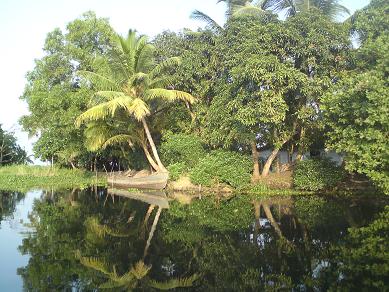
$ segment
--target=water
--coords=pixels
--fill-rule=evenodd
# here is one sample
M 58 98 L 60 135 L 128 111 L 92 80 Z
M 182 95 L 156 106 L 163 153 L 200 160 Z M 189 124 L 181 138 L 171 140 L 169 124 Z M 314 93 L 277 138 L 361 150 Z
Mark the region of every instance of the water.
M 255 199 L 242 195 L 227 200 L 213 197 L 192 198 L 182 193 L 169 194 L 169 200 L 158 193 L 128 194 L 134 198 L 123 197 L 121 193 L 109 193 L 104 189 L 88 189 L 51 192 L 0 193 L 0 291 L 92 291 L 100 287 L 111 288 L 115 291 L 134 289 L 140 291 L 151 291 L 156 288 L 178 288 L 196 291 L 323 291 L 340 287 L 349 290 L 355 285 L 371 285 L 373 291 L 388 286 L 386 274 L 380 275 L 380 269 L 359 275 L 358 260 L 349 255 L 369 244 L 349 234 L 349 227 L 359 228 L 369 226 L 389 201 L 383 198 L 341 198 L 317 196 L 274 197 Z M 382 250 L 375 252 L 374 247 L 362 259 L 382 264 Z M 387 234 L 379 232 L 378 236 L 383 236 L 383 240 L 387 240 Z M 369 233 L 371 243 L 376 239 L 374 234 Z

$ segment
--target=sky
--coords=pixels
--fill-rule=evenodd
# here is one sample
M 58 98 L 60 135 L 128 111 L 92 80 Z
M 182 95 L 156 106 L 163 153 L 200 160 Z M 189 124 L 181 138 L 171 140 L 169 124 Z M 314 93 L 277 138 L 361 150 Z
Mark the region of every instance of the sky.
M 42 49 L 47 33 L 58 27 L 65 31 L 66 24 L 81 16 L 85 12 L 91 10 L 96 12 L 97 16 L 108 18 L 115 31 L 121 34 L 125 34 L 131 28 L 152 37 L 165 30 L 178 31 L 184 28 L 195 30 L 204 24 L 198 21 L 190 19 L 191 12 L 196 9 L 206 13 L 219 23 L 223 23 L 225 7 L 223 3 L 217 4 L 217 0 L 118 0 L 4 0 L 0 0 L 0 86 L 1 90 L 0 97 L 0 123 L 4 130 L 14 131 L 20 144 L 32 155 L 32 144 L 35 139 L 29 139 L 27 133 L 21 131 L 18 121 L 22 115 L 28 114 L 27 104 L 18 99 L 22 94 L 26 81 L 25 77 L 26 73 L 34 68 L 34 60 L 43 57 Z M 343 0 L 339 2 L 352 12 L 369 4 L 369 0 Z

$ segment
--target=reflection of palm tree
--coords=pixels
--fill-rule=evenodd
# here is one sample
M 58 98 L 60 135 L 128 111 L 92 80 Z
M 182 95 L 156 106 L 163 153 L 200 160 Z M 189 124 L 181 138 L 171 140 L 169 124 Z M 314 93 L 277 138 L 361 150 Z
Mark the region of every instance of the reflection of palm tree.
M 148 250 L 150 246 L 151 240 L 154 234 L 156 227 L 158 223 L 159 219 L 162 209 L 161 207 L 158 207 L 158 209 L 152 225 L 152 227 L 150 231 L 148 239 L 144 250 L 143 259 L 146 257 Z
M 110 265 L 105 262 L 94 257 L 82 257 L 79 251 L 76 255 L 84 266 L 94 269 L 104 274 L 109 280 L 98 287 L 103 289 L 124 288 L 130 291 L 135 288 L 140 284 L 145 283 L 150 287 L 163 290 L 167 290 L 182 287 L 191 287 L 198 278 L 197 274 L 184 278 L 174 278 L 164 282 L 159 282 L 148 277 L 147 276 L 151 268 L 142 261 L 137 262 L 129 271 L 122 275 L 117 274 L 115 266 L 110 267 Z

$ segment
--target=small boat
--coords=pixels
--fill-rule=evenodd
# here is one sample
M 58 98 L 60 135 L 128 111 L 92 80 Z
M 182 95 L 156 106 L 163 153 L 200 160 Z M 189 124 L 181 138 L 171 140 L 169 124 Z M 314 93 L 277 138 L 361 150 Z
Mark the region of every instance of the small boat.
M 151 205 L 155 205 L 160 207 L 164 209 L 168 209 L 169 207 L 169 203 L 167 197 L 165 193 L 161 191 L 152 191 L 148 192 L 144 191 L 134 191 L 136 192 L 120 189 L 111 188 L 107 190 L 109 194 L 117 196 L 125 197 L 131 199 L 142 201 Z
M 107 179 L 110 186 L 114 186 L 130 188 L 147 189 L 157 190 L 161 190 L 165 188 L 167 184 L 168 178 L 169 176 L 167 172 L 158 172 L 142 177 L 130 177 L 123 175 L 116 175 L 118 174 L 109 175 Z

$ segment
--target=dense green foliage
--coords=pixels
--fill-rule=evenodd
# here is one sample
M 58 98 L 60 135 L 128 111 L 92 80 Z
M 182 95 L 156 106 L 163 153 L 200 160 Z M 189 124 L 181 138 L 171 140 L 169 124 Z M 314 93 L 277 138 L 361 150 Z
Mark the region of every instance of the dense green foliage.
M 236 186 L 246 183 L 247 167 L 230 167 L 231 180 L 219 173 L 209 177 L 205 168 L 229 164 L 206 155 L 210 150 L 223 149 L 252 157 L 252 180 L 257 181 L 276 169 L 284 171 L 309 151 L 314 152 L 327 148 L 344 156 L 346 171 L 363 173 L 387 193 L 389 152 L 388 95 L 388 4 L 382 0 L 375 0 L 341 24 L 335 21 L 340 14 L 349 12 L 337 1 L 235 1 L 227 1 L 226 22 L 222 28 L 203 12 L 195 11 L 193 17 L 205 20 L 208 26 L 197 31 L 184 30 L 178 33 L 165 31 L 151 40 L 131 29 L 125 37 L 119 36 L 113 31 L 107 20 L 98 18 L 91 12 L 68 24 L 64 33 L 57 29 L 48 34 L 44 48 L 45 54 L 28 75 L 28 83 L 22 98 L 28 103 L 31 114 L 23 118 L 21 122 L 25 129 L 40 137 L 34 147 L 36 155 L 44 160 L 53 160 L 67 166 L 103 169 L 147 168 L 148 164 L 156 171 L 166 171 L 165 165 L 174 179 L 185 173 L 190 173 L 195 182 L 207 185 L 217 181 Z M 303 188 L 315 190 L 334 184 L 315 181 Z M 288 152 L 287 166 L 278 165 L 281 151 Z M 194 170 L 208 176 L 200 179 Z M 285 18 L 279 17 L 278 12 L 285 13 Z M 207 164 L 203 157 L 213 160 Z M 271 155 L 263 157 L 264 150 Z M 74 127 L 75 120 L 80 128 Z M 359 44 L 353 47 L 354 40 Z
M 235 152 L 223 150 L 217 150 L 209 152 L 211 153 L 199 160 L 198 164 L 190 170 L 190 178 L 194 183 L 206 186 L 210 186 L 216 183 L 226 183 L 233 187 L 240 187 L 248 184 L 250 180 L 251 162 L 249 158 L 241 154 Z
M 388 275 L 389 271 L 389 247 L 387 243 L 389 239 L 389 208 L 387 205 L 385 209 L 369 226 L 358 228 L 351 228 L 344 245 L 333 249 L 335 261 L 331 261 L 331 265 L 329 269 L 333 274 L 335 281 L 331 284 L 333 291 L 341 289 L 345 291 L 355 290 L 368 291 L 386 291 L 389 283 Z M 340 273 L 343 277 L 338 277 Z
M 65 34 L 59 29 L 55 29 L 47 35 L 44 47 L 44 57 L 36 61 L 35 68 L 27 74 L 27 84 L 21 99 L 26 101 L 29 107 L 30 114 L 21 119 L 22 126 L 31 135 L 38 135 L 38 140 L 34 146 L 35 156 L 45 161 L 58 161 L 64 165 L 87 166 L 94 160 L 94 155 L 86 150 L 84 143 L 83 131 L 77 129 L 74 125 L 76 117 L 86 109 L 92 90 L 80 86 L 80 79 L 76 77 L 76 71 L 81 70 L 96 70 L 97 66 L 95 58 L 104 56 L 112 46 L 113 30 L 106 19 L 98 18 L 94 13 L 88 12 L 79 19 L 74 20 L 67 25 Z
M 384 224 L 387 219 L 387 211 L 376 221 L 368 225 L 374 215 L 382 211 L 387 201 L 349 199 L 341 200 L 333 198 L 310 196 L 261 198 L 257 200 L 247 196 L 236 196 L 227 200 L 209 197 L 193 200 L 191 204 L 181 204 L 175 201 L 169 202 L 171 208 L 162 210 L 140 201 L 116 196 L 112 200 L 103 189 L 57 192 L 45 194 L 35 202 L 30 216 L 32 232 L 26 235 L 19 249 L 24 254 L 29 255 L 28 263 L 17 270 L 29 290 L 49 291 L 70 288 L 76 285 L 79 290 L 92 290 L 110 285 L 116 289 L 130 285 L 140 290 L 148 290 L 152 287 L 164 287 L 179 283 L 184 284 L 183 280 L 198 275 L 190 291 L 274 291 L 274 287 L 282 287 L 288 290 L 312 290 L 325 291 L 340 288 L 347 290 L 379 290 L 386 282 L 387 248 L 387 228 Z M 149 245 L 148 252 L 144 255 L 152 224 L 156 228 Z M 349 235 L 346 229 L 354 225 Z M 363 265 L 364 258 L 368 260 L 368 265 Z M 156 213 L 161 211 L 160 217 L 156 218 Z M 153 218 L 159 219 L 155 225 Z
M 326 123 L 332 130 L 328 133 L 329 138 L 328 145 L 337 151 L 345 153 L 346 169 L 367 175 L 382 188 L 385 192 L 389 194 L 389 139 L 389 89 L 388 85 L 389 68 L 388 64 L 389 56 L 389 19 L 388 14 L 389 4 L 385 1 L 375 0 L 370 5 L 355 14 L 352 21 L 353 30 L 361 43 L 361 45 L 355 53 L 356 63 L 355 70 L 350 73 L 338 83 L 334 91 L 328 94 L 324 100 Z
M 206 154 L 205 150 L 200 139 L 193 134 L 177 133 L 179 134 L 167 133 L 163 137 L 163 141 L 160 149 L 162 158 L 168 165 L 173 164 L 182 163 L 188 168 L 195 166 L 201 158 L 203 158 Z
M 11 166 L 5 166 L 0 168 L 0 184 L 2 190 L 13 191 L 27 191 L 33 189 L 53 189 L 76 188 L 84 188 L 91 185 L 106 185 L 106 178 L 97 177 L 94 173 L 78 170 L 73 170 L 61 168 L 44 166 L 33 166 L 13 165 Z
M 30 160 L 27 155 L 26 151 L 17 144 L 17 140 L 13 133 L 4 131 L 0 124 L 0 166 L 15 164 L 24 164 L 30 162 Z
M 296 167 L 293 174 L 293 183 L 296 188 L 303 190 L 316 191 L 330 188 L 334 186 L 341 181 L 344 176 L 342 169 L 334 162 L 329 159 L 323 158 L 314 158 L 305 160 L 299 162 Z

